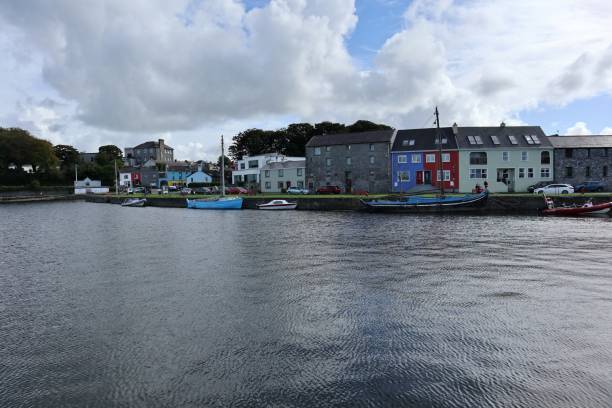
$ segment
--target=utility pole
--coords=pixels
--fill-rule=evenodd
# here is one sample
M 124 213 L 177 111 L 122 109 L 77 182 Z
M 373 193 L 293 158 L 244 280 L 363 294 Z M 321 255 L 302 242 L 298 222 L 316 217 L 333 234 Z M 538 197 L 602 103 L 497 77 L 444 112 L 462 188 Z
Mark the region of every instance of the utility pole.
M 117 168 L 116 159 L 114 160 L 114 164 L 115 178 L 114 176 L 115 182 L 115 194 L 118 195 L 118 179 Z
M 224 169 L 225 165 L 224 156 L 224 144 L 223 135 L 221 135 L 221 186 L 221 196 L 225 196 L 225 188 Z
M 436 129 L 436 136 L 438 144 L 439 161 L 438 166 L 438 179 L 440 191 L 440 195 L 444 197 L 443 176 L 442 151 L 442 142 L 440 133 L 439 116 L 437 105 L 435 109 L 436 124 L 437 128 Z

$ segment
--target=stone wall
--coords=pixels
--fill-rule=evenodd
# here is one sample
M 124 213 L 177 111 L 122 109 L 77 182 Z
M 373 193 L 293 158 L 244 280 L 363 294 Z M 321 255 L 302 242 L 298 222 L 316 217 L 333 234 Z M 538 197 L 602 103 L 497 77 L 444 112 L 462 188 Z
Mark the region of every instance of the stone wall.
M 555 182 L 574 185 L 580 183 L 593 180 L 598 181 L 604 181 L 608 191 L 612 190 L 612 148 L 578 148 L 568 149 L 572 151 L 572 157 L 566 157 L 566 149 L 558 148 L 554 152 Z M 567 167 L 571 167 L 573 174 L 570 178 L 566 176 Z M 607 165 L 607 175 L 604 175 L 605 167 Z M 588 166 L 591 174 L 586 175 Z

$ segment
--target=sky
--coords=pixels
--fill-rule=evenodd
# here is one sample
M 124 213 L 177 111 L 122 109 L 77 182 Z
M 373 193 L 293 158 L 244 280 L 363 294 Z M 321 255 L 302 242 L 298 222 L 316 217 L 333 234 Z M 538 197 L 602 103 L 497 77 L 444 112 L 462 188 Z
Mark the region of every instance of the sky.
M 336 121 L 349 124 L 361 118 L 403 129 L 433 126 L 432 109 L 438 105 L 442 126 L 492 126 L 500 123 L 540 125 L 547 134 L 612 134 L 612 2 L 603 0 L 363 0 L 101 0 L 92 3 L 70 0 L 2 0 L 0 7 L 0 127 L 21 127 L 55 144 L 69 144 L 81 151 L 96 151 L 99 145 L 114 144 L 122 148 L 161 138 L 175 149 L 175 159 L 212 160 L 219 155 L 219 135 L 229 138 L 248 128 L 277 129 L 296 122 Z

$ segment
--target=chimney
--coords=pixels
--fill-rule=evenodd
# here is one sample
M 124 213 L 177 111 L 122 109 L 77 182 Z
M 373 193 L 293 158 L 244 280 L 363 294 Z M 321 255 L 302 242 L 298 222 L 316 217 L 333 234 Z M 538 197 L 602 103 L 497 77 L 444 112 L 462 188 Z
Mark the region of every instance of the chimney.
M 500 125 L 501 128 L 504 128 L 506 126 L 505 122 L 502 121 Z
M 158 141 L 160 149 L 163 148 L 164 144 L 164 139 L 158 139 Z
M 452 125 L 453 134 L 456 135 L 458 134 L 458 126 L 456 122 Z

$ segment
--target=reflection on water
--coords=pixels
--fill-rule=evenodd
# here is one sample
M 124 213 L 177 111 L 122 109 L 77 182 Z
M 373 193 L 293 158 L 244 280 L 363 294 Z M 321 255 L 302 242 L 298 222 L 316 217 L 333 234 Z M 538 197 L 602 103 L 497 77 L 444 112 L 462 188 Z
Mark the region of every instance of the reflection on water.
M 509 217 L 452 217 L 302 212 L 216 212 L 150 208 L 141 209 L 88 203 L 60 203 L 0 207 L 3 222 L 0 236 L 0 406 L 96 406 L 428 406 L 451 407 L 480 406 L 609 407 L 612 401 L 612 267 L 612 225 L 609 219 L 573 219 Z

